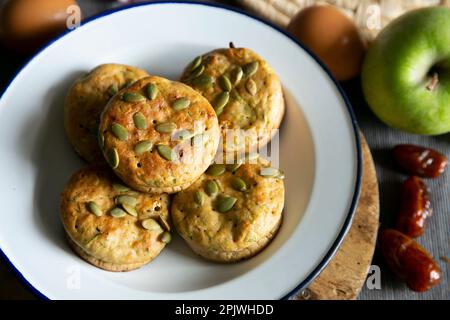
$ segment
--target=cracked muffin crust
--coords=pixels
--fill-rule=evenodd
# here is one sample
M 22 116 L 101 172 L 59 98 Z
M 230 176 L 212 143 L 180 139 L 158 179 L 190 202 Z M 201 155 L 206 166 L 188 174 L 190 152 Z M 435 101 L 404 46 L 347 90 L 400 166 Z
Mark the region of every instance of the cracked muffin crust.
M 102 143 L 104 155 L 115 172 L 124 182 L 136 190 L 159 193 L 164 192 L 173 193 L 186 188 L 196 180 L 206 169 L 214 158 L 220 138 L 220 134 L 216 114 L 208 101 L 193 89 L 184 84 L 159 77 L 152 76 L 140 80 L 122 91 L 112 98 L 102 113 L 99 132 L 99 138 Z
M 114 175 L 110 168 L 105 165 L 91 165 L 85 167 L 74 174 L 66 186 L 61 196 L 61 219 L 70 245 L 78 255 L 88 262 L 100 268 L 111 271 L 126 271 L 135 269 L 152 261 L 163 249 L 170 240 L 169 196 L 167 194 L 155 195 L 146 194 L 134 191 L 122 184 Z
M 282 212 L 284 204 L 284 186 L 282 174 L 278 171 L 261 162 L 257 164 L 242 164 L 242 166 L 213 164 L 192 186 L 176 195 L 172 201 L 171 212 L 172 221 L 177 231 L 189 245 L 194 252 L 209 260 L 217 262 L 234 262 L 254 256 L 268 244 L 276 234 L 282 221 Z
M 222 148 L 225 153 L 239 153 L 252 152 L 268 143 L 274 134 L 273 129 L 278 129 L 284 115 L 285 107 L 281 84 L 275 72 L 267 62 L 254 52 L 245 48 L 230 48 L 226 49 L 218 49 L 198 57 L 184 70 L 181 81 L 190 85 L 210 101 L 218 116 L 223 140 Z M 228 138 L 224 138 L 227 132 Z
M 138 79 L 148 76 L 146 71 L 130 66 L 119 64 L 104 64 L 95 68 L 86 75 L 76 80 L 69 90 L 65 100 L 64 119 L 64 124 L 68 138 L 77 153 L 88 162 L 105 162 L 98 145 L 97 135 L 100 115 L 110 98 L 120 89 Z

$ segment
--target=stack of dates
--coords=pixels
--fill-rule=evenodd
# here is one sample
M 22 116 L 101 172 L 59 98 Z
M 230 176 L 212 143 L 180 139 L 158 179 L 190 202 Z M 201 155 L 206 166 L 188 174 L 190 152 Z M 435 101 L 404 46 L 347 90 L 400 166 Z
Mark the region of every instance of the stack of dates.
M 394 157 L 399 166 L 406 172 L 411 175 L 403 184 L 401 192 L 401 201 L 400 210 L 396 222 L 395 229 L 385 229 L 380 232 L 379 239 L 379 246 L 383 255 L 392 271 L 408 285 L 413 291 L 423 292 L 438 284 L 441 277 L 441 270 L 430 254 L 412 238 L 418 238 L 424 233 L 427 221 L 432 214 L 432 210 L 427 187 L 422 178 L 438 178 L 446 168 L 448 160 L 445 156 L 431 149 L 405 144 L 396 146 L 393 150 Z

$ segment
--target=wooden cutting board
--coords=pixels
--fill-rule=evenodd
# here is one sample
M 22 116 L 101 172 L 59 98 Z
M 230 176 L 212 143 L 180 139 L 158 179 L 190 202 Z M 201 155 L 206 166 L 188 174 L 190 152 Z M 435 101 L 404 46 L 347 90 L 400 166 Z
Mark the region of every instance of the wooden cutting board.
M 371 153 L 364 136 L 360 133 L 363 159 L 363 168 L 361 194 L 351 227 L 337 253 L 328 265 L 309 287 L 298 294 L 294 299 L 298 300 L 311 299 L 322 300 L 337 299 L 341 300 L 348 299 L 355 299 L 363 286 L 371 263 L 375 247 L 379 224 L 379 196 L 377 178 L 374 163 Z

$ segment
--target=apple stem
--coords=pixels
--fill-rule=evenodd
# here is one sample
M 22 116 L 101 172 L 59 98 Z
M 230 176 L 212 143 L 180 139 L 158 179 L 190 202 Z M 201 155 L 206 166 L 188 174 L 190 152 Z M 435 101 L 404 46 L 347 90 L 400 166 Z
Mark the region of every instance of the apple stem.
M 235 46 L 233 42 L 230 42 L 229 45 L 230 48 L 233 49 L 235 48 Z
M 439 82 L 438 74 L 436 73 L 434 73 L 430 79 L 430 80 L 426 88 L 428 90 L 432 92 L 437 86 Z

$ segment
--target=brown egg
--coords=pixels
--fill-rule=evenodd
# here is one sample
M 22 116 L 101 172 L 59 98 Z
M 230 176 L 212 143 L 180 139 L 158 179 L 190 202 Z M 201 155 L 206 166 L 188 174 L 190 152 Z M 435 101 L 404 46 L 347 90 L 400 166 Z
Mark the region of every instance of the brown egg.
M 350 79 L 360 74 L 361 64 L 364 56 L 365 46 L 354 23 L 347 17 L 337 9 L 331 6 L 323 5 L 316 5 L 306 8 L 301 11 L 293 18 L 288 27 L 289 32 L 318 56 L 327 66 L 331 71 L 337 80 L 342 81 Z
M 67 8 L 72 5 L 77 5 L 76 0 L 7 0 L 1 8 L 0 15 L 0 37 L 7 46 L 21 52 L 28 52 L 35 49 L 56 35 L 62 32 L 66 29 L 66 21 L 68 17 Z

